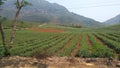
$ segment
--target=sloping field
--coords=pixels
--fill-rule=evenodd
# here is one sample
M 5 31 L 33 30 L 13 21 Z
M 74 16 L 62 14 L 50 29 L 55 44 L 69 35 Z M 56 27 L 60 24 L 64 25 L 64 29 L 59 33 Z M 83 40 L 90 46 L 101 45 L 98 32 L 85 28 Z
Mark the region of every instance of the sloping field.
M 64 32 L 64 30 L 57 29 L 53 28 L 29 28 L 29 30 L 41 32 L 56 32 L 54 33 Z
M 101 31 L 101 29 L 92 29 L 84 28 L 86 29 L 80 28 L 76 28 L 66 27 L 66 30 L 65 27 L 58 26 L 50 27 L 45 27 L 45 25 L 40 28 L 29 28 L 26 30 L 17 30 L 17 32 L 15 40 L 14 47 L 10 50 L 11 54 L 11 55 L 28 56 L 34 56 L 39 53 L 42 54 L 58 56 L 69 56 L 76 57 L 89 58 L 93 57 L 94 58 L 100 57 L 101 58 L 115 58 L 117 56 L 118 60 L 120 56 L 120 32 L 116 32 L 116 29 L 115 31 L 111 30 L 111 32 L 104 32 L 106 31 L 104 28 L 104 31 Z M 2 41 L 0 41 L 0 56 L 4 56 L 6 54 L 4 54 L 5 52 L 2 43 Z M 7 40 L 10 36 L 10 30 L 6 30 L 6 32 Z M 97 32 L 95 31 L 98 30 Z

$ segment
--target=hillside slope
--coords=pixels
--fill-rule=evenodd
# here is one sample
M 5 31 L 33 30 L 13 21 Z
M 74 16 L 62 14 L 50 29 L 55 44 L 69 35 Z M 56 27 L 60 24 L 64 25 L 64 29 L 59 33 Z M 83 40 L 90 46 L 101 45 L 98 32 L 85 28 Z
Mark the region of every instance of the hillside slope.
M 118 15 L 117 16 L 106 21 L 105 24 L 110 25 L 120 24 L 120 14 Z
M 58 4 L 54 3 L 49 3 L 48 1 L 42 0 L 30 0 L 30 3 L 32 3 L 32 6 L 28 6 L 23 8 L 19 17 L 21 21 L 22 20 L 36 22 L 40 22 L 45 23 L 43 22 L 52 23 L 67 24 L 72 24 L 70 23 L 74 24 L 72 23 L 76 24 L 79 24 L 85 27 L 98 27 L 103 26 L 102 24 L 97 21 L 94 20 L 89 18 L 83 17 L 85 16 L 78 15 L 74 13 L 70 12 L 64 7 Z M 8 18 L 13 19 L 14 16 L 16 11 L 15 5 L 12 4 L 14 4 L 14 0 L 7 0 L 3 6 L 0 8 L 4 9 L 0 12 L 0 16 L 1 15 Z
M 115 25 L 107 27 L 107 29 L 117 30 L 120 31 L 120 24 L 116 25 Z

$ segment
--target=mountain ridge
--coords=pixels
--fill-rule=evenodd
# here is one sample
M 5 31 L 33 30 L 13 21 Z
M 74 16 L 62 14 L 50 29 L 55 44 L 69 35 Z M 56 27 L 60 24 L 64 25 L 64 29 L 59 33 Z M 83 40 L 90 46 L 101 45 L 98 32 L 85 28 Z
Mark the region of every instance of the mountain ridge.
M 19 20 L 31 21 L 36 22 L 49 23 L 53 22 L 53 23 L 68 24 L 79 24 L 86 27 L 97 27 L 104 26 L 101 23 L 92 19 L 79 15 L 72 12 L 69 12 L 65 7 L 60 5 L 56 3 L 49 3 L 48 1 L 44 0 L 30 0 L 30 3 L 32 3 L 32 6 L 29 6 L 22 8 L 22 10 L 19 17 L 21 19 Z M 1 9 L 3 9 L 1 13 L 0 14 L 1 15 L 11 19 L 13 19 L 15 14 L 14 14 L 16 11 L 16 9 L 14 5 L 12 5 L 14 1 L 12 0 L 10 0 L 6 2 L 2 7 L 4 7 Z
M 104 22 L 106 25 L 113 25 L 120 24 L 120 14 Z

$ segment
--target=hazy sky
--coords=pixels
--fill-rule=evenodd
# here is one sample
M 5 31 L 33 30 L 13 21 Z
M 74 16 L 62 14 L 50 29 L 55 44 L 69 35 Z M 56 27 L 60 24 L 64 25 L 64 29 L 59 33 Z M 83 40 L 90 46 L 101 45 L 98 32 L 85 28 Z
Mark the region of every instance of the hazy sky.
M 116 15 L 120 14 L 120 0 L 46 0 L 53 3 L 57 3 L 64 6 L 70 11 L 76 13 L 80 15 L 84 15 L 83 16 L 91 18 L 101 22 L 105 21 L 111 18 L 116 16 Z

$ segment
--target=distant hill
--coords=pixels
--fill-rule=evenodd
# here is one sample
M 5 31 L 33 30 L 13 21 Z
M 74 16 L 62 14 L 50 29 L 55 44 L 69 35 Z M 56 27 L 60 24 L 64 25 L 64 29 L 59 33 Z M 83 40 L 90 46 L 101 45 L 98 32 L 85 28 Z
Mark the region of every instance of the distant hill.
M 120 24 L 116 24 L 118 25 L 113 25 L 106 28 L 118 31 L 120 31 Z
M 110 19 L 103 23 L 106 23 L 104 24 L 111 25 L 120 24 L 120 14 L 115 17 Z
M 58 4 L 54 3 L 49 3 L 48 1 L 42 0 L 30 0 L 30 3 L 32 3 L 32 6 L 28 6 L 23 8 L 22 10 L 19 19 L 20 17 L 20 20 L 28 21 L 33 22 L 49 23 L 53 23 L 66 24 L 78 24 L 85 27 L 99 27 L 104 26 L 101 23 L 92 19 L 84 17 L 85 16 L 78 15 L 74 13 L 70 12 L 64 7 Z M 3 6 L 0 8 L 4 9 L 0 12 L 0 16 L 1 15 L 10 19 L 13 19 L 14 15 L 16 11 L 15 5 L 12 4 L 14 4 L 14 0 L 7 0 Z
M 115 32 L 120 32 L 120 24 L 116 24 L 118 25 L 113 25 L 106 27 L 100 28 L 99 27 L 97 31 L 106 32 L 112 32 L 110 33 Z

